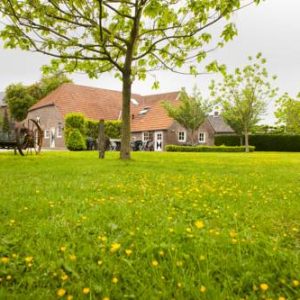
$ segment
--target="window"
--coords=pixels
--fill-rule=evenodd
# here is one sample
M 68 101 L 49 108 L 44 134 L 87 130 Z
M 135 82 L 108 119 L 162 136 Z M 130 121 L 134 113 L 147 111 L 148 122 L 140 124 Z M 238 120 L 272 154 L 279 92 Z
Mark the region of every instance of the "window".
M 182 131 L 178 132 L 178 141 L 181 142 L 185 142 L 186 140 L 186 135 L 185 131 Z
M 58 123 L 57 132 L 57 138 L 61 138 L 63 134 L 63 130 L 62 123 Z
M 44 133 L 44 138 L 46 139 L 50 138 L 50 131 L 49 130 L 45 130 Z
M 143 141 L 153 141 L 153 132 L 144 132 L 143 135 Z
M 200 132 L 199 135 L 199 143 L 205 143 L 205 133 L 204 132 Z

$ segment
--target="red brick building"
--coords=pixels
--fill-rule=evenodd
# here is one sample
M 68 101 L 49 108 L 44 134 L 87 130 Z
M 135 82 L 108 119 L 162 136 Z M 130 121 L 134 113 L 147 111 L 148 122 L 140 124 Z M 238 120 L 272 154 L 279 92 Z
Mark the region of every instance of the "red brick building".
M 118 91 L 109 90 L 66 83 L 61 86 L 30 108 L 27 118 L 40 119 L 41 125 L 45 132 L 44 148 L 65 148 L 63 129 L 64 131 L 64 119 L 67 114 L 73 112 L 79 112 L 84 114 L 88 118 L 96 120 L 102 119 L 109 120 L 119 120 L 121 117 L 122 97 L 122 93 Z M 175 121 L 167 115 L 166 111 L 162 106 L 162 101 L 169 101 L 173 103 L 178 103 L 179 92 L 168 93 L 146 96 L 135 94 L 132 95 L 131 113 L 132 112 L 131 126 L 132 140 L 139 140 L 146 141 L 150 139 L 154 141 L 154 147 L 156 151 L 162 151 L 167 144 L 183 144 L 188 143 L 189 139 L 187 131 Z M 234 132 L 227 124 L 225 124 L 221 117 L 217 116 L 209 116 L 204 123 L 195 134 L 199 144 L 208 145 L 214 145 L 214 134 L 226 134 Z

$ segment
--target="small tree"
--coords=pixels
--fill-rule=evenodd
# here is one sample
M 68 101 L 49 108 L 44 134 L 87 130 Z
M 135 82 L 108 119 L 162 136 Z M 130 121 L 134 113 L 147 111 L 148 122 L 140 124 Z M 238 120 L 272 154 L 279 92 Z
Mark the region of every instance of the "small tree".
M 211 94 L 222 107 L 222 117 L 236 130 L 238 134 L 243 133 L 245 138 L 246 151 L 249 152 L 249 134 L 252 128 L 257 124 L 260 119 L 260 116 L 265 112 L 267 101 L 276 95 L 276 89 L 272 88 L 267 70 L 264 66 L 267 61 L 262 57 L 261 53 L 258 53 L 254 62 L 252 57 L 249 57 L 250 64 L 246 66 L 242 69 L 236 68 L 234 73 L 231 74 L 226 72 L 223 73 L 223 82 L 217 84 L 213 80 L 210 86 Z M 277 79 L 274 75 L 271 79 Z
M 277 118 L 277 123 L 285 126 L 285 131 L 288 133 L 295 133 L 299 134 L 300 132 L 300 92 L 297 97 L 298 98 L 293 98 L 291 97 L 286 93 L 283 95 L 276 101 L 277 105 L 277 112 L 276 110 L 275 115 Z
M 183 90 L 182 88 L 179 99 L 180 101 L 180 106 L 174 106 L 169 102 L 166 101 L 162 103 L 164 107 L 168 113 L 169 116 L 175 120 L 181 125 L 188 131 L 190 131 L 190 136 L 191 144 L 194 145 L 195 143 L 195 131 L 202 125 L 211 109 L 211 104 L 206 100 L 204 100 L 200 92 L 195 87 L 191 96 L 188 95 L 184 88 Z
M 7 108 L 6 110 L 5 108 L 4 113 L 2 124 L 2 131 L 5 133 L 9 133 L 10 129 L 10 125 L 8 113 Z
M 258 4 L 261 0 L 180 0 L 123 0 L 89 0 L 85 1 L 71 0 L 67 1 L 63 0 L 26 0 L 20 1 L 0 0 L 0 12 L 3 16 L 2 21 L 4 25 L 0 31 L 0 36 L 4 41 L 5 48 L 20 48 L 24 50 L 37 52 L 54 57 L 51 66 L 45 67 L 44 71 L 63 69 L 68 72 L 83 71 L 92 78 L 98 78 L 101 73 L 112 71 L 122 80 L 123 101 L 122 106 L 122 138 L 120 155 L 122 159 L 130 159 L 130 125 L 131 115 L 130 110 L 132 82 L 136 79 L 146 79 L 147 72 L 161 69 L 198 75 L 203 69 L 198 68 L 200 62 L 204 60 L 207 54 L 217 47 L 221 47 L 236 35 L 237 31 L 230 18 L 235 11 L 253 2 Z M 213 39 L 209 30 L 222 20 L 224 21 L 218 38 Z M 208 70 L 213 71 L 217 68 L 216 61 L 208 64 Z
M 31 95 L 30 94 L 27 87 L 20 83 L 16 84 L 13 84 L 8 86 L 5 91 L 5 101 L 7 104 L 9 108 L 10 113 L 12 117 L 13 118 L 18 121 L 22 121 L 26 118 L 28 110 L 32 105 L 36 103 L 36 99 Z

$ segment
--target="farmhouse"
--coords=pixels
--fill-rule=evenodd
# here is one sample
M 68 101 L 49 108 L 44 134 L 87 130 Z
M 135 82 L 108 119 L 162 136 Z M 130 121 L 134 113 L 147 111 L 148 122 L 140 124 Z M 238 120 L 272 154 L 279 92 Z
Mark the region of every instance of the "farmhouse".
M 64 131 L 64 119 L 67 114 L 73 112 L 79 112 L 84 114 L 88 118 L 96 120 L 102 119 L 109 120 L 118 120 L 121 118 L 122 96 L 122 92 L 110 90 L 65 83 L 30 108 L 27 119 L 39 119 L 42 127 L 45 133 L 44 146 L 48 148 L 65 148 L 63 129 Z M 143 140 L 141 141 L 154 140 L 154 151 L 162 151 L 167 144 L 186 144 L 188 141 L 188 134 L 186 130 L 175 121 L 167 115 L 166 111 L 162 106 L 162 101 L 169 101 L 173 103 L 178 103 L 179 92 L 174 92 L 170 93 L 160 94 L 145 96 L 136 94 L 132 94 L 131 109 L 132 114 L 131 125 L 132 140 Z M 213 115 L 208 117 L 196 134 L 199 143 L 206 145 L 213 145 L 215 134 L 228 134 L 234 131 L 217 115 Z

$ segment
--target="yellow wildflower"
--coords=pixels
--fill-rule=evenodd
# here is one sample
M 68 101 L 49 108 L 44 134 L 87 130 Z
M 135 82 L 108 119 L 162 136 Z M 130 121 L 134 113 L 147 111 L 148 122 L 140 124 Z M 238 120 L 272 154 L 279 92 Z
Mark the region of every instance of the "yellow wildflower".
M 153 267 L 157 267 L 159 263 L 157 262 L 159 261 L 153 260 L 151 264 L 152 264 Z
M 162 251 L 159 251 L 159 255 L 162 256 L 166 255 L 165 254 L 164 251 L 160 250 Z
M 25 262 L 29 264 L 30 263 L 32 262 L 33 258 L 34 257 L 30 256 L 25 258 Z
M 67 298 L 67 300 L 73 300 L 73 296 L 72 295 L 68 295 Z
M 113 277 L 112 279 L 112 283 L 117 284 L 118 282 L 118 278 L 117 277 Z
M 109 297 L 105 297 L 101 300 L 110 300 L 110 298 Z
M 60 249 L 61 252 L 65 252 L 66 250 L 66 246 L 61 246 Z
M 62 288 L 61 288 L 59 289 L 58 289 L 56 294 L 57 294 L 58 297 L 62 297 L 66 294 L 66 290 Z
M 261 283 L 263 284 L 260 284 L 260 288 L 263 292 L 264 291 L 268 290 L 269 286 L 265 283 Z
M 205 293 L 206 291 L 206 287 L 202 285 L 201 284 L 200 291 L 201 293 Z
M 130 249 L 126 249 L 125 252 L 127 256 L 130 256 L 132 254 L 132 250 Z
M 11 275 L 7 275 L 6 278 L 7 280 L 11 280 L 12 278 L 12 276 Z
M 286 298 L 282 296 L 281 296 L 277 299 L 280 300 L 286 300 Z
M 74 261 L 78 258 L 74 255 L 70 255 L 69 257 L 71 261 Z
M 117 243 L 112 243 L 111 245 L 110 252 L 114 253 L 115 252 L 119 250 L 121 246 L 121 244 Z
M 203 221 L 201 220 L 197 220 L 196 222 L 195 220 L 194 226 L 195 224 L 196 228 L 201 229 L 205 227 L 203 226 L 205 226 Z
M 7 257 L 2 257 L 1 259 L 1 263 L 6 264 L 9 262 L 9 258 Z
M 68 275 L 64 274 L 61 276 L 61 278 L 64 282 L 65 281 L 68 279 Z
M 86 288 L 88 287 L 84 288 L 83 288 L 82 292 L 84 293 L 82 294 L 88 294 L 90 292 L 90 288 Z
M 298 287 L 300 284 L 298 280 L 293 280 L 292 283 L 294 287 Z

